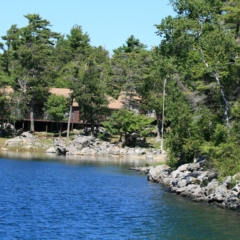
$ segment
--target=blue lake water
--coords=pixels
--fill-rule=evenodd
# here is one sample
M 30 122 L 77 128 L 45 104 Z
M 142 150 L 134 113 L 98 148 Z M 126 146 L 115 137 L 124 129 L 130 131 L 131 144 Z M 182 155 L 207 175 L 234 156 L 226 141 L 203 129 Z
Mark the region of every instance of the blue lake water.
M 0 172 L 1 176 L 0 187 L 0 239 L 103 239 L 225 239 L 240 239 L 240 217 L 237 212 L 228 211 L 188 200 L 171 194 L 161 185 L 148 182 L 146 176 L 129 170 L 129 166 L 141 164 L 136 161 L 122 161 L 115 159 L 103 159 L 97 160 L 85 158 L 80 160 L 60 158 L 61 159 L 51 158 L 26 157 L 10 159 L 2 156 L 0 160 Z

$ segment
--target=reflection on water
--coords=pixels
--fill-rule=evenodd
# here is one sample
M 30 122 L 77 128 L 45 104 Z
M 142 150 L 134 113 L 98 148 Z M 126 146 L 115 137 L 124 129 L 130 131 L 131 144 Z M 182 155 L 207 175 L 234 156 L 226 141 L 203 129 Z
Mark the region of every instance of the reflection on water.
M 91 156 L 69 155 L 63 156 L 61 155 L 59 156 L 55 154 L 40 153 L 22 152 L 15 152 L 7 151 L 5 152 L 0 152 L 0 157 L 4 158 L 17 159 L 29 160 L 50 161 L 56 161 L 71 164 L 81 164 L 85 163 L 100 164 L 105 164 L 109 163 L 117 165 L 124 165 L 128 164 L 128 165 L 136 167 L 139 166 L 145 166 L 147 162 L 147 160 L 143 157 L 130 157 L 98 156 Z

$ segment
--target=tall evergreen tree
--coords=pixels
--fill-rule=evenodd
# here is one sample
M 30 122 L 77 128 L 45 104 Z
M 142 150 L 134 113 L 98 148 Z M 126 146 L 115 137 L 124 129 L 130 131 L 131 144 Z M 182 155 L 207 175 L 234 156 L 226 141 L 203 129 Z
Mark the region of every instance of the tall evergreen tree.
M 105 93 L 105 88 L 106 86 L 103 78 L 102 77 L 102 70 L 98 66 L 94 60 L 95 59 L 90 59 L 85 66 L 84 72 L 78 72 L 77 78 L 73 86 L 72 91 L 73 89 L 72 97 L 78 102 L 80 109 L 81 118 L 86 125 L 89 124 L 91 127 L 91 133 L 94 134 L 94 126 L 98 126 L 100 122 L 101 118 L 106 112 L 107 103 L 108 103 L 106 94 Z
M 71 86 L 74 82 L 75 75 L 77 70 L 80 66 L 85 64 L 92 51 L 92 48 L 90 44 L 90 39 L 87 33 L 83 33 L 81 26 L 76 25 L 70 30 L 70 34 L 66 35 L 66 37 L 62 36 L 57 42 L 54 54 L 57 60 L 55 63 L 56 68 L 58 71 L 58 75 L 55 80 L 54 85 L 57 87 L 64 87 L 71 88 Z
M 54 48 L 55 41 L 61 36 L 59 34 L 50 30 L 51 25 L 49 21 L 41 18 L 38 14 L 29 14 L 24 16 L 28 21 L 28 26 L 19 29 L 14 24 L 3 38 L 6 42 L 10 56 L 11 72 L 19 86 L 21 91 L 29 96 L 31 126 L 29 130 L 34 131 L 34 107 L 36 103 L 41 103 L 45 102 L 51 85 L 54 68 L 52 55 Z
M 130 109 L 133 99 L 134 95 L 136 95 L 136 88 L 139 83 L 146 77 L 147 73 L 148 67 L 151 61 L 151 57 L 149 53 L 145 48 L 147 47 L 132 35 L 127 39 L 126 44 L 114 50 L 114 54 L 112 58 L 112 84 L 118 92 L 122 90 L 126 91 L 126 99 L 130 100 L 125 102 L 125 108 Z

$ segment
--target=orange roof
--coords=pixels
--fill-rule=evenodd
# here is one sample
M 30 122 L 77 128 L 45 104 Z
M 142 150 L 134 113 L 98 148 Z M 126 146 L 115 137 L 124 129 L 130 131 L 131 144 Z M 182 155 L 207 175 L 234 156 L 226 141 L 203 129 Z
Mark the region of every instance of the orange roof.
M 126 96 L 126 92 L 125 91 L 121 91 L 119 96 L 117 100 L 111 97 L 108 97 L 109 105 L 108 103 L 108 108 L 111 109 L 119 110 L 123 108 L 124 108 L 124 104 L 126 103 L 130 100 L 130 96 Z M 141 99 L 137 96 L 133 94 L 135 93 L 132 94 L 132 99 L 131 101 L 135 102 L 135 103 L 139 101 Z
M 123 108 L 123 104 L 119 98 L 117 100 L 109 96 L 108 99 L 109 102 L 108 107 L 110 109 L 114 109 L 112 110 L 116 109 L 115 110 L 117 109 L 118 110 L 122 108 Z
M 6 93 L 7 94 L 13 93 L 15 91 L 9 86 L 5 87 L 4 89 L 0 89 L 0 94 Z
M 126 92 L 124 91 L 122 91 L 119 96 L 118 99 L 114 99 L 113 97 L 109 96 L 107 98 L 109 103 L 108 104 L 108 108 L 114 110 L 119 110 L 123 108 L 124 108 L 124 102 L 125 104 L 128 100 L 129 102 L 129 96 L 126 97 Z M 50 88 L 49 92 L 52 94 L 61 95 L 65 96 L 66 98 L 70 96 L 71 90 L 67 88 Z M 4 92 L 8 94 L 14 92 L 14 91 L 11 87 L 7 87 L 3 89 L 0 89 L 0 94 L 4 93 Z M 133 93 L 132 97 L 132 101 L 137 102 L 141 99 Z M 73 101 L 73 105 L 71 106 L 77 107 L 79 106 L 77 102 L 75 101 Z
M 66 88 L 51 88 L 49 91 L 51 94 L 62 95 L 66 97 L 66 98 L 70 96 L 70 94 L 72 91 L 70 89 Z M 77 107 L 79 106 L 77 102 L 73 101 L 73 105 L 71 106 L 76 107 Z
M 71 92 L 71 90 L 67 88 L 50 88 L 49 92 L 52 94 L 61 95 L 66 96 L 64 97 L 69 97 L 69 96 Z

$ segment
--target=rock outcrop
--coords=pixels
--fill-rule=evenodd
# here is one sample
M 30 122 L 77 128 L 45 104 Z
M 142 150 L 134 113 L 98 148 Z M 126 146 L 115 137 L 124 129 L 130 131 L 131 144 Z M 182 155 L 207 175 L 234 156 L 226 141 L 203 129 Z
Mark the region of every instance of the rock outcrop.
M 72 141 L 67 142 L 65 138 L 55 138 L 53 141 L 53 146 L 45 152 L 52 153 L 56 153 L 62 155 L 73 155 L 104 156 L 108 155 L 115 156 L 145 156 L 147 161 L 150 163 L 154 157 L 159 156 L 164 156 L 165 153 L 162 154 L 159 150 L 153 149 L 146 149 L 138 147 L 134 148 L 127 147 L 123 148 L 118 146 L 117 144 L 113 144 L 99 139 L 91 136 L 85 136 L 80 134 L 76 135 Z M 54 152 L 53 147 L 55 150 Z
M 27 149 L 33 147 L 35 142 L 35 138 L 31 133 L 27 132 L 23 132 L 21 135 L 14 138 L 10 139 L 5 142 L 5 146 L 12 147 L 21 146 Z
M 172 171 L 170 167 L 164 164 L 154 167 L 132 168 L 143 173 L 148 174 L 148 180 L 154 182 L 161 183 L 168 187 L 171 192 L 184 197 L 188 197 L 195 201 L 204 201 L 210 204 L 213 204 L 222 208 L 234 210 L 240 210 L 240 182 L 235 179 L 239 179 L 240 173 L 235 175 L 231 178 L 230 176 L 226 177 L 222 183 L 219 182 L 217 172 L 213 170 L 209 170 L 205 169 L 207 160 L 203 158 L 194 161 L 194 163 L 186 164 L 179 166 L 177 170 Z M 235 186 L 232 187 L 233 182 L 235 182 Z

